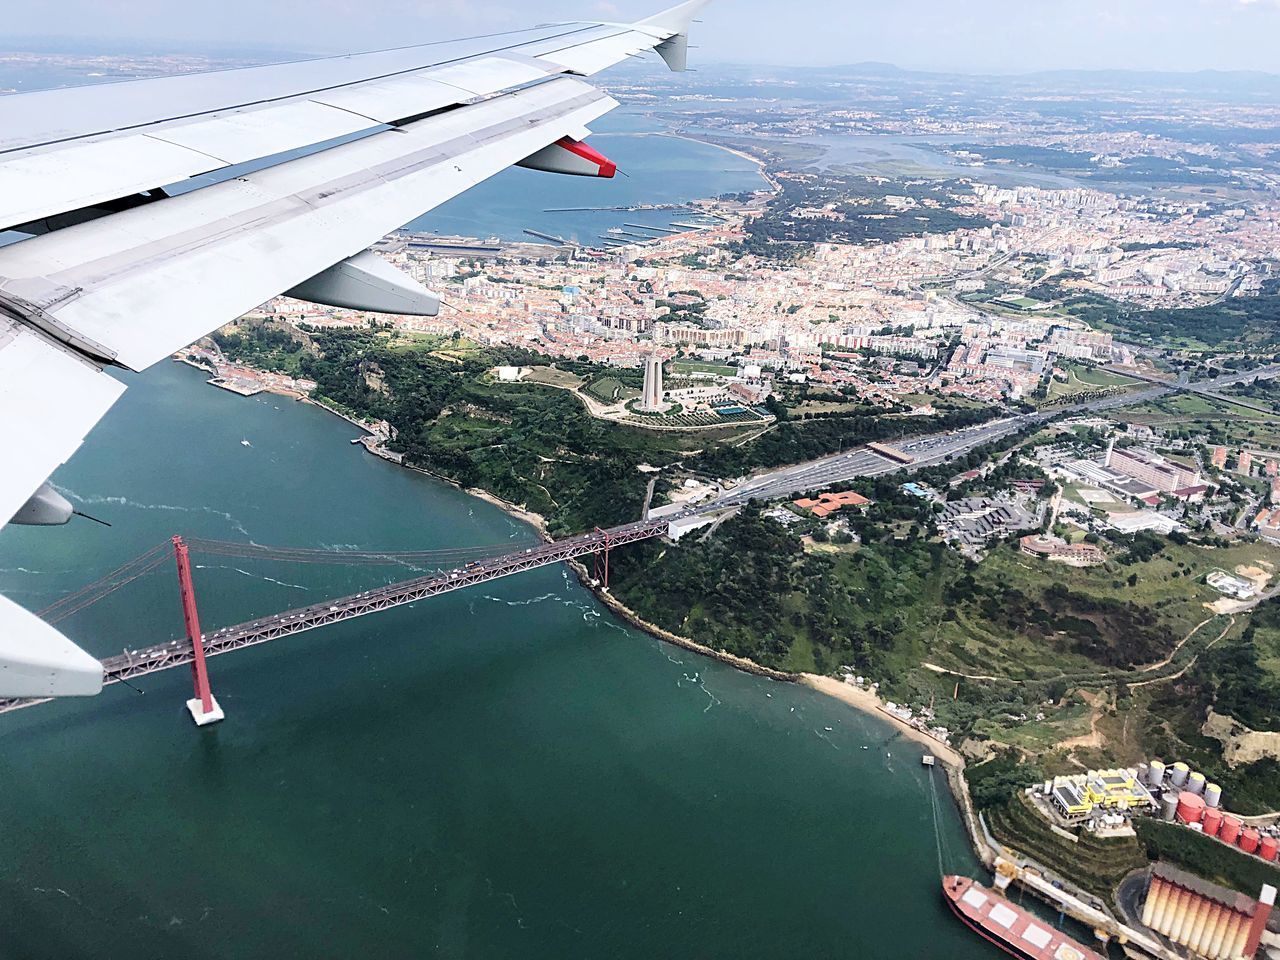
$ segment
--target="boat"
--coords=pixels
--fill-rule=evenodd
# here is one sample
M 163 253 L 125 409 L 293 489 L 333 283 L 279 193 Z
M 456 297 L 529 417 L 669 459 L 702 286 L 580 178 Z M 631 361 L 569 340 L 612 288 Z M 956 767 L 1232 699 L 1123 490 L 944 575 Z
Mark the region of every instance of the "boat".
M 947 874 L 942 880 L 943 898 L 954 914 L 968 927 L 1009 954 L 1022 960 L 1104 960 L 1100 955 L 1067 936 L 998 893 L 967 877 Z

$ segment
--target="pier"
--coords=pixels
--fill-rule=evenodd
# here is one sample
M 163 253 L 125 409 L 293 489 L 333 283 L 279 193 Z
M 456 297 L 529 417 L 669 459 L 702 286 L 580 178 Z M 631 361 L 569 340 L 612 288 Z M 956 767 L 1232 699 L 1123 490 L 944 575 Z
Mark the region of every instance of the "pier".
M 632 212 L 688 210 L 692 209 L 686 204 L 676 204 L 648 204 L 613 206 L 597 206 L 558 208 L 547 208 L 542 211 L 548 213 L 601 212 Z
M 558 236 L 542 232 L 529 228 L 524 228 L 523 233 L 527 235 L 561 245 L 566 246 L 573 246 L 572 242 Z
M 675 228 L 623 222 L 623 226 L 636 229 L 648 231 L 652 231 L 659 234 L 668 235 L 682 232 Z

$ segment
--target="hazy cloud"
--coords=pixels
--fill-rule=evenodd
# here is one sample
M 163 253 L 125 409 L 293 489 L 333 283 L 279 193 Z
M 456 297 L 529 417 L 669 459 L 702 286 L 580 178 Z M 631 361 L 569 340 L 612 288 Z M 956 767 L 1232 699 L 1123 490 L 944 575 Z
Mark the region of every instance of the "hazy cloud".
M 1280 0 L 969 0 L 963 4 L 948 0 L 802 0 L 716 0 L 695 29 L 693 60 L 798 64 L 825 64 L 873 60 L 920 68 L 1008 71 L 1061 68 L 1209 69 L 1277 69 L 1275 51 L 1280 43 Z M 644 16 L 667 4 L 667 0 L 282 0 L 223 0 L 210 5 L 175 4 L 170 0 L 35 0 L 10 4 L 5 13 L 5 34 L 91 40 L 103 46 L 127 41 L 162 48 L 168 43 L 252 46 L 322 52 L 365 49 L 504 30 L 549 21 L 579 19 L 627 20 Z

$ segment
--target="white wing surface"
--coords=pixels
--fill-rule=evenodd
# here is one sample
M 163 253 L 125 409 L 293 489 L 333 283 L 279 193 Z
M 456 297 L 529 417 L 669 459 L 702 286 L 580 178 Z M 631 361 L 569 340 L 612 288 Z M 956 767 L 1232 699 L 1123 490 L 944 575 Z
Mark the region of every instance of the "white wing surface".
M 110 365 L 140 370 L 275 296 L 345 263 L 320 289 L 360 271 L 358 254 L 389 232 L 509 166 L 564 140 L 581 140 L 589 124 L 617 104 L 581 78 L 646 50 L 657 50 L 673 69 L 683 69 L 688 24 L 707 0 L 693 0 L 636 24 L 575 23 L 350 56 L 0 97 L 0 226 L 29 236 L 0 248 L 0 522 L 65 522 L 69 513 L 45 510 L 46 478 L 71 455 L 124 388 L 102 370 Z M 96 692 L 102 679 L 69 641 L 22 609 L 0 597 L 0 697 Z M 223 181 L 172 196 L 183 180 L 226 169 Z M 265 159 L 277 163 L 236 176 L 233 167 Z

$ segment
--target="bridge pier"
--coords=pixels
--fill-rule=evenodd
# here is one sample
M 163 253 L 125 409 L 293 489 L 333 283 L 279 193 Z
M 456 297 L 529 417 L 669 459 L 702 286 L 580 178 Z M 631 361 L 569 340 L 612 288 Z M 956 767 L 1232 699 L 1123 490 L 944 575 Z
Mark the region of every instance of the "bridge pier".
M 186 706 L 197 726 L 204 726 L 223 720 L 225 715 L 211 692 L 201 630 L 199 624 L 187 546 L 180 536 L 174 536 L 172 540 L 174 547 L 183 607 L 184 621 L 193 652 L 191 664 L 195 697 L 186 701 Z
M 604 537 L 604 546 L 603 551 L 598 551 L 593 554 L 593 569 L 594 577 L 607 591 L 609 584 L 609 558 L 612 541 L 609 531 L 605 531 L 597 527 L 596 532 Z

